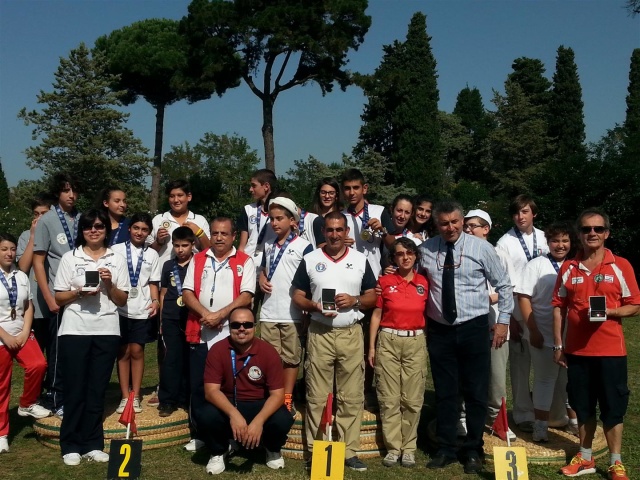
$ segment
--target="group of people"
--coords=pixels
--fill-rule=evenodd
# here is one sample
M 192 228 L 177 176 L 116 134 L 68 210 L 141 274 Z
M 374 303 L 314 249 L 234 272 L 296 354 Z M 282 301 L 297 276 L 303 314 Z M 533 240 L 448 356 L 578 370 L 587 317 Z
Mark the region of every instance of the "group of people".
M 305 391 L 305 461 L 310 470 L 314 440 L 319 439 L 327 393 L 336 392 L 335 426 L 346 447 L 345 465 L 359 472 L 368 468 L 357 455 L 365 397 L 375 390 L 387 452 L 383 465 L 414 467 L 418 424 L 424 399 L 428 355 L 435 392 L 437 450 L 426 466 L 437 470 L 460 460 L 467 474 L 483 469 L 483 432 L 494 422 L 506 393 L 506 368 L 510 369 L 514 420 L 521 432 L 531 432 L 533 441 L 548 442 L 549 427 L 564 427 L 580 437 L 580 451 L 561 472 L 569 477 L 595 472 L 591 446 L 595 432 L 597 404 L 610 452 L 610 478 L 627 479 L 620 456 L 623 419 L 628 401 L 626 353 L 621 320 L 640 311 L 640 294 L 631 265 L 604 247 L 610 228 L 608 216 L 597 208 L 582 212 L 575 227 L 557 222 L 542 232 L 533 225 L 538 210 L 534 199 L 522 194 L 509 205 L 514 224 L 493 247 L 487 240 L 493 222 L 487 212 L 477 209 L 465 213 L 459 203 L 399 195 L 389 208 L 367 202 L 368 184 L 359 169 L 347 169 L 339 179 L 326 178 L 319 181 L 310 212 L 301 208 L 279 188 L 275 173 L 264 168 L 253 173 L 249 190 L 255 201 L 244 207 L 237 220 L 222 215 L 209 222 L 188 209 L 192 194 L 187 181 L 172 181 L 165 187 L 170 210 L 153 218 L 144 212 L 126 217 L 126 193 L 119 188 L 106 188 L 97 208 L 79 214 L 75 208 L 78 192 L 74 179 L 63 174 L 54 178 L 55 201 L 35 200 L 33 226 L 17 240 L 0 233 L 0 387 L 0 453 L 7 450 L 10 369 L 14 358 L 25 368 L 25 386 L 17 413 L 40 418 L 54 413 L 62 418 L 60 442 L 65 465 L 78 465 L 82 459 L 107 462 L 102 429 L 105 391 L 115 362 L 122 392 L 121 412 L 134 391 L 133 410 L 140 412 L 145 344 L 158 339 L 158 415 L 169 416 L 179 407 L 188 408 L 193 432 L 187 450 L 209 449 L 208 474 L 223 473 L 231 449 L 265 447 L 267 467 L 284 468 L 281 451 L 296 412 L 293 393 L 303 364 Z M 37 402 L 46 370 L 45 403 Z M 533 366 L 533 388 L 528 379 Z

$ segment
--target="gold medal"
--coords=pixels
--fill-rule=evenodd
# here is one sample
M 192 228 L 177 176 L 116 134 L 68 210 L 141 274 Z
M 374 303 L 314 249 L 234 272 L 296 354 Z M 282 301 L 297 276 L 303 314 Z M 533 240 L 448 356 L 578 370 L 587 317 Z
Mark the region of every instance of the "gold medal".
M 181 296 L 179 296 L 176 301 L 178 306 L 181 307 L 185 306 L 184 305 L 183 297 Z
M 372 238 L 372 234 L 371 231 L 367 230 L 362 230 L 360 234 L 360 238 L 364 241 L 368 241 L 367 242 Z
M 171 225 L 171 223 L 172 222 L 164 220 L 161 225 L 163 227 L 161 228 L 169 229 Z

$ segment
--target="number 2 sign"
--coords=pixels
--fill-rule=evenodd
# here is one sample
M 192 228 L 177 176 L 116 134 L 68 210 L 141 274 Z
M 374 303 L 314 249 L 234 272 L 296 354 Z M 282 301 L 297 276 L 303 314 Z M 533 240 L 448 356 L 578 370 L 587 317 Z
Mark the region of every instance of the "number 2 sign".
M 107 479 L 121 479 L 134 480 L 140 478 L 141 472 L 142 440 L 117 440 L 113 439 L 110 444 L 110 449 L 109 462 L 107 472 Z

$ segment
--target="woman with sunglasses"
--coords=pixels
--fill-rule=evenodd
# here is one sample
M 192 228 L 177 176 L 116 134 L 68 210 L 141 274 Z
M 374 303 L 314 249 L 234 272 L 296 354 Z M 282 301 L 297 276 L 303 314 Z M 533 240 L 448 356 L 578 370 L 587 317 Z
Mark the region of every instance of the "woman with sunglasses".
M 565 261 L 561 267 L 554 287 L 553 310 L 554 360 L 560 365 L 567 368 L 567 389 L 569 403 L 577 414 L 581 450 L 561 472 L 568 477 L 596 472 L 591 446 L 597 426 L 596 407 L 598 403 L 604 431 L 610 454 L 609 478 L 620 480 L 628 479 L 621 457 L 623 418 L 627 410 L 629 395 L 627 380 L 627 354 L 622 326 L 622 318 L 636 316 L 640 310 L 640 293 L 633 268 L 626 259 L 616 256 L 604 246 L 610 231 L 610 222 L 607 214 L 596 208 L 583 211 L 577 223 L 582 249 L 574 259 Z M 566 318 L 566 333 L 563 339 Z
M 25 370 L 23 392 L 19 402 L 18 415 L 42 418 L 50 416 L 52 412 L 36 403 L 41 390 L 42 381 L 46 371 L 47 364 L 31 330 L 33 315 L 29 277 L 15 267 L 16 251 L 16 239 L 8 234 L 0 233 L 0 278 L 2 285 L 0 289 L 0 454 L 9 451 L 8 437 L 9 429 L 9 403 L 11 391 L 11 375 L 14 358 Z
M 104 445 L 103 421 L 105 394 L 120 344 L 119 318 L 117 308 L 126 305 L 130 285 L 126 261 L 107 246 L 112 227 L 108 216 L 103 210 L 91 209 L 80 217 L 75 249 L 62 256 L 54 284 L 55 300 L 60 307 L 64 306 L 59 333 L 59 361 L 62 367 L 65 396 L 65 409 L 60 432 L 60 442 L 63 460 L 66 465 L 78 465 L 83 457 L 88 461 L 107 462 L 110 456 L 103 451 Z
M 381 276 L 378 281 L 381 292 L 371 319 L 368 358 L 369 365 L 375 369 L 377 395 L 380 407 L 383 435 L 387 453 L 382 463 L 390 468 L 400 462 L 403 467 L 415 467 L 415 455 L 418 425 L 424 397 L 427 357 L 426 343 L 424 334 L 425 320 L 424 313 L 428 296 L 428 283 L 425 277 L 415 272 L 414 268 L 420 257 L 420 253 L 416 244 L 405 236 L 395 240 L 390 248 L 390 260 L 397 268 L 394 273 Z
M 340 199 L 340 186 L 337 180 L 332 177 L 324 177 L 319 181 L 314 194 L 311 209 L 306 214 L 304 222 L 304 229 L 300 236 L 310 242 L 314 248 L 322 247 L 325 242 L 322 232 L 322 228 L 324 224 L 323 219 L 328 213 L 342 210 L 342 205 Z

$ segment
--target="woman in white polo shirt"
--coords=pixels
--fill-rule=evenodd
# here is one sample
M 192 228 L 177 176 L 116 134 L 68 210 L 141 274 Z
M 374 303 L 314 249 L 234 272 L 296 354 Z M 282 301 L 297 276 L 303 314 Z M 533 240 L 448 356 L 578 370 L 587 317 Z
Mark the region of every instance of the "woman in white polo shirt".
M 60 444 L 65 465 L 78 465 L 83 457 L 88 461 L 107 462 L 109 457 L 104 451 L 103 419 L 105 394 L 117 354 L 120 341 L 120 332 L 117 308 L 126 304 L 130 285 L 126 261 L 107 247 L 112 225 L 109 218 L 102 210 L 91 209 L 80 217 L 75 249 L 64 254 L 61 259 L 54 286 L 56 303 L 64 309 L 59 330 L 59 357 L 65 394 L 65 407 L 60 434 Z M 97 272 L 99 281 L 97 286 L 87 286 L 88 272 Z

